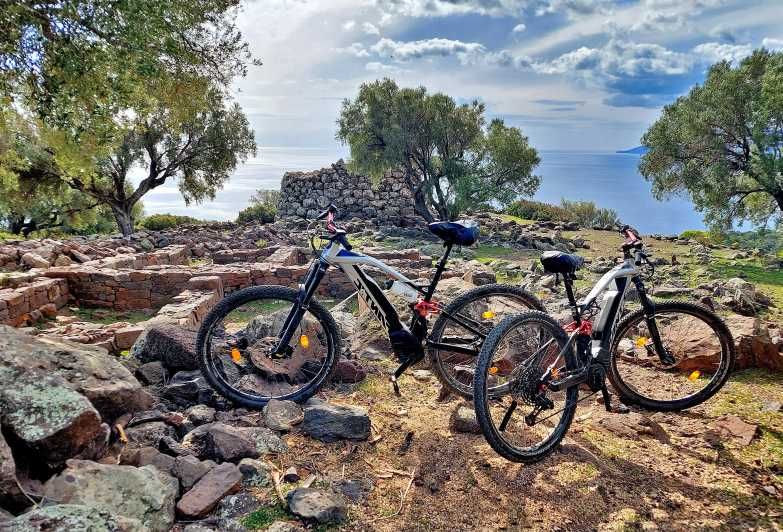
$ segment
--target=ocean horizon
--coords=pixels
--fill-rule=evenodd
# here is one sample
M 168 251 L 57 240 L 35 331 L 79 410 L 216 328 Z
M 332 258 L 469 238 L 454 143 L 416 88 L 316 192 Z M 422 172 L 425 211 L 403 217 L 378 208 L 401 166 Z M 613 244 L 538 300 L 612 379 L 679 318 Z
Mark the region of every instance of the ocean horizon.
M 701 216 L 688 199 L 676 198 L 661 202 L 652 197 L 651 186 L 638 172 L 639 155 L 623 153 L 589 151 L 540 150 L 541 163 L 534 173 L 542 177 L 541 186 L 533 199 L 550 203 L 559 203 L 561 199 L 593 201 L 599 206 L 614 209 L 624 223 L 629 223 L 644 233 L 678 234 L 686 229 L 702 229 L 704 225 Z M 169 182 L 147 194 L 143 199 L 146 214 L 167 213 L 186 215 L 208 220 L 234 220 L 240 210 L 247 206 L 252 195 L 259 189 L 279 189 L 283 174 L 290 171 L 309 171 L 329 166 L 340 158 L 349 159 L 348 148 L 260 147 L 257 156 L 238 167 L 224 188 L 217 193 L 214 200 L 186 206 L 177 188 L 177 182 Z

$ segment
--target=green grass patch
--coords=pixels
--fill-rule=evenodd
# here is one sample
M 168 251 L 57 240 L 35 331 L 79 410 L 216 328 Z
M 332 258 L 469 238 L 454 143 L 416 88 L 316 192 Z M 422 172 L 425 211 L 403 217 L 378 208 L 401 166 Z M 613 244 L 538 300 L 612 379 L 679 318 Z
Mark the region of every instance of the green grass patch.
M 276 506 L 263 507 L 249 514 L 242 519 L 242 525 L 249 530 L 259 530 L 264 529 L 270 525 L 276 520 L 287 519 L 289 516 L 285 509 L 280 505 L 274 505 Z
M 81 321 L 100 324 L 107 325 L 119 322 L 126 322 L 134 324 L 149 320 L 153 313 L 138 310 L 134 311 L 116 311 L 103 309 L 79 308 L 72 313 Z
M 503 221 L 507 222 L 511 221 L 521 225 L 530 225 L 536 222 L 533 220 L 525 219 L 518 216 L 513 215 L 509 214 L 500 214 L 499 216 Z
M 706 267 L 711 275 L 717 278 L 725 279 L 740 277 L 754 284 L 772 299 L 778 308 L 783 308 L 783 270 L 767 270 L 756 260 L 734 260 L 716 257 Z

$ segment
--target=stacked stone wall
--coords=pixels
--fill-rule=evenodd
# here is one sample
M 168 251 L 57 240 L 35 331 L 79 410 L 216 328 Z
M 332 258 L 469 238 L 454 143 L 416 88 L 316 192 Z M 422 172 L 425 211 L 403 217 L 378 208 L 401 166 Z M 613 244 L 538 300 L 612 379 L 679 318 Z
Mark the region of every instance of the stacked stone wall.
M 350 173 L 341 159 L 330 167 L 310 172 L 289 172 L 284 175 L 281 185 L 281 197 L 278 208 L 279 216 L 283 218 L 301 218 L 314 219 L 332 202 L 338 207 L 339 219 L 350 219 L 355 218 L 367 221 L 373 221 L 380 225 L 396 225 L 403 226 L 416 224 L 419 220 L 415 213 L 411 193 L 404 183 L 403 174 L 399 171 L 387 172 L 376 185 L 369 177 Z

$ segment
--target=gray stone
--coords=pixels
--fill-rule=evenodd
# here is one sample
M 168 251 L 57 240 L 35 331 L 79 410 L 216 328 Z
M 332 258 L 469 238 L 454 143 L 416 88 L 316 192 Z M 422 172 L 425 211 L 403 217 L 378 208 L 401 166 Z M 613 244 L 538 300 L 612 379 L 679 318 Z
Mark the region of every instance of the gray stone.
M 345 520 L 347 516 L 347 508 L 343 498 L 334 493 L 311 488 L 296 488 L 287 494 L 286 498 L 288 503 L 289 511 L 306 521 L 315 521 L 322 524 L 333 523 L 339 523 Z
M 249 436 L 255 440 L 256 448 L 260 456 L 272 453 L 283 453 L 287 452 L 288 448 L 286 444 L 281 438 L 279 434 L 266 427 L 248 427 L 239 429 L 240 431 Z
M 476 418 L 475 412 L 473 409 L 463 405 L 459 405 L 454 411 L 450 419 L 450 428 L 456 432 L 479 434 L 482 432 Z
M 67 504 L 42 506 L 19 516 L 5 524 L 0 530 L 11 532 L 75 532 L 79 531 L 92 532 L 137 532 L 141 530 L 147 530 L 140 521 L 116 514 L 112 511 L 102 508 L 84 505 Z
M 132 352 L 142 363 L 159 361 L 172 373 L 183 370 L 194 370 L 198 369 L 195 347 L 196 343 L 196 332 L 188 330 L 178 325 L 161 324 L 154 326 L 147 330 L 137 342 L 140 345 L 132 347 Z
M 181 498 L 176 507 L 179 514 L 187 518 L 200 518 L 211 512 L 224 497 L 239 490 L 241 485 L 242 475 L 234 464 L 224 463 L 215 467 L 201 478 L 190 491 Z
M 192 371 L 182 371 L 175 374 L 166 386 L 161 390 L 161 396 L 177 407 L 189 407 L 197 404 L 210 403 L 214 401 L 214 392 L 202 375 L 200 371 L 196 370 Z
M 247 433 L 240 429 L 218 422 L 198 426 L 184 437 L 182 443 L 186 447 L 193 451 L 195 455 L 202 459 L 211 459 L 217 462 L 236 461 L 246 458 L 256 458 L 260 455 L 254 436 Z
M 101 464 L 82 460 L 69 460 L 66 469 L 45 483 L 44 494 L 47 498 L 60 504 L 78 504 L 102 509 L 123 517 L 136 520 L 152 531 L 167 532 L 174 523 L 174 506 L 178 488 L 176 480 L 151 466 L 139 467 Z
M 239 462 L 238 467 L 243 476 L 245 486 L 246 485 L 256 487 L 264 487 L 269 485 L 271 480 L 270 473 L 273 467 L 262 461 L 248 458 L 244 458 Z
M 353 440 L 364 440 L 369 437 L 371 423 L 366 408 L 337 405 L 323 403 L 304 407 L 304 420 L 302 424 L 302 429 L 304 433 L 322 441 L 329 442 L 346 439 Z
M 215 462 L 208 460 L 203 461 L 191 455 L 176 457 L 172 471 L 173 475 L 177 477 L 184 492 L 188 491 L 207 473 L 216 466 Z
M 4 438 L 2 432 L 0 432 L 0 505 L 6 508 L 22 509 L 28 502 L 19 488 L 17 483 L 15 462 L 12 453 L 11 449 Z
M 156 467 L 160 471 L 170 475 L 173 474 L 173 470 L 175 463 L 175 459 L 168 455 L 162 453 L 156 449 L 151 447 L 144 447 L 137 451 L 136 456 L 135 465 L 141 467 L 149 465 Z
M 215 421 L 216 410 L 208 406 L 199 404 L 186 409 L 185 414 L 190 422 L 195 426 L 199 426 L 205 424 Z
M 154 447 L 158 447 L 161 438 L 165 437 L 176 438 L 176 431 L 173 427 L 162 421 L 154 421 L 152 422 L 144 423 L 127 428 L 125 432 L 130 444 L 139 447 L 149 446 Z
M 346 479 L 343 479 L 332 482 L 331 487 L 334 491 L 341 494 L 352 502 L 357 503 L 365 501 L 370 493 L 374 488 L 374 483 L 369 479 L 358 479 L 352 480 Z
M 143 383 L 147 385 L 160 385 L 164 383 L 166 375 L 166 371 L 163 365 L 160 361 L 155 361 L 142 364 L 136 371 L 136 377 Z
M 302 408 L 296 403 L 292 401 L 282 401 L 275 399 L 271 399 L 263 409 L 264 415 L 265 423 L 270 429 L 280 431 L 289 431 L 296 425 L 302 422 L 304 418 Z

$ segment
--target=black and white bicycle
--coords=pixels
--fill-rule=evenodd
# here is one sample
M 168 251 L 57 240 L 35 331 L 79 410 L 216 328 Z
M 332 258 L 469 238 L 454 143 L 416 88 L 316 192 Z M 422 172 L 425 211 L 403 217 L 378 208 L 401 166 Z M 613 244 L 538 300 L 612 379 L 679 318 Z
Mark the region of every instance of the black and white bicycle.
M 573 290 L 574 274 L 583 262 L 579 256 L 547 251 L 541 259 L 544 269 L 563 278 L 574 321 L 564 327 L 546 313 L 533 311 L 506 318 L 494 329 L 483 344 L 475 370 L 474 401 L 478 421 L 488 442 L 499 454 L 512 461 L 536 462 L 553 451 L 565 435 L 572 421 L 577 403 L 598 392 L 602 393 L 607 410 L 612 410 L 606 383 L 607 376 L 623 402 L 651 410 L 670 411 L 690 408 L 710 398 L 725 384 L 735 359 L 735 349 L 732 335 L 720 317 L 702 305 L 673 301 L 659 302 L 648 298 L 642 277 L 642 269 L 652 268 L 637 232 L 628 226 L 622 226 L 624 261 L 605 274 L 582 301 L 576 302 Z M 632 284 L 642 307 L 623 316 L 623 306 Z M 579 399 L 580 388 L 591 390 Z
M 501 284 L 484 285 L 465 291 L 446 306 L 432 299 L 453 247 L 473 245 L 478 236 L 478 226 L 471 222 L 437 222 L 429 224 L 429 230 L 443 240 L 444 250 L 428 285 L 419 285 L 381 261 L 353 250 L 344 231 L 335 225 L 336 208 L 332 204 L 316 220 L 326 220 L 326 234 L 320 236 L 325 245 L 320 250 L 310 238 L 315 257 L 298 290 L 282 286 L 253 286 L 231 293 L 208 314 L 199 330 L 197 348 L 202 373 L 213 388 L 229 400 L 246 407 L 261 408 L 272 398 L 305 401 L 330 380 L 342 351 L 340 334 L 332 315 L 314 296 L 329 267 L 337 268 L 350 279 L 362 299 L 388 333 L 392 348 L 401 363 L 390 379 L 398 395 L 397 380 L 406 369 L 423 359 L 427 351 L 432 369 L 444 385 L 460 395 L 470 398 L 476 357 L 489 331 L 506 316 L 532 309 L 544 310 L 535 296 L 519 287 Z M 387 289 L 405 298 L 412 313 L 410 324 L 406 326 L 378 283 L 362 267 L 371 268 L 390 278 L 385 284 Z M 431 330 L 427 319 L 434 315 L 438 316 Z

